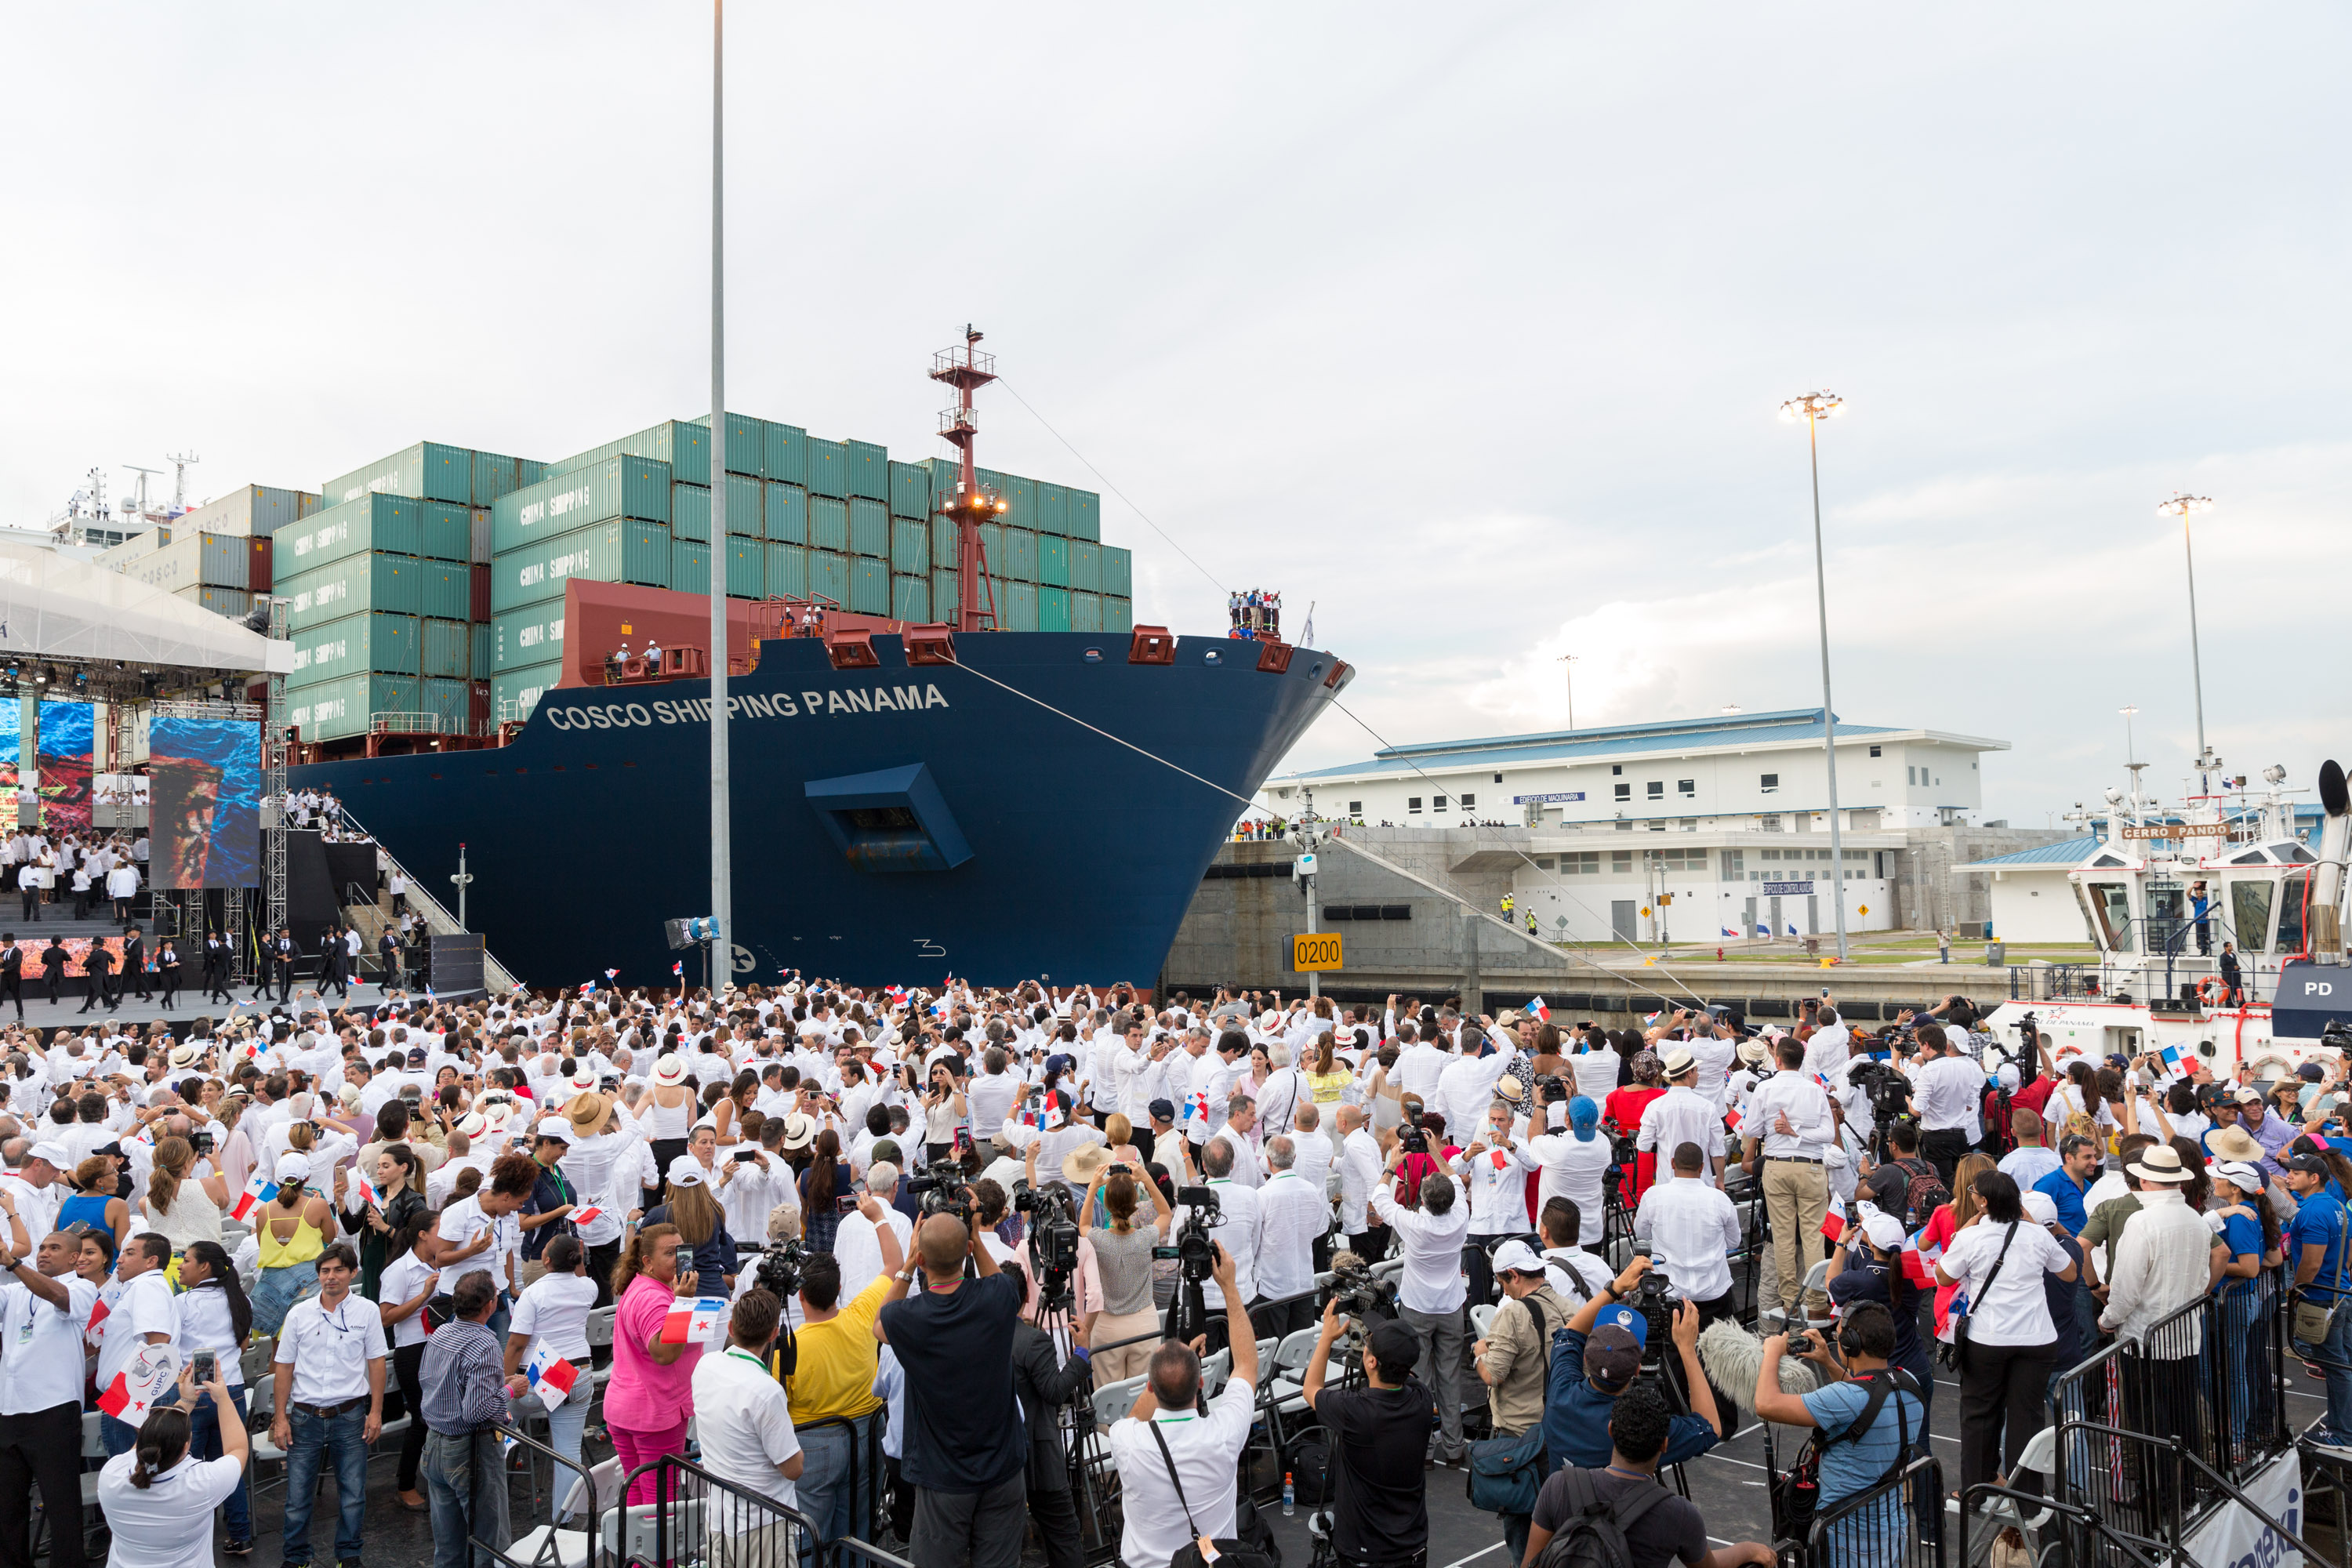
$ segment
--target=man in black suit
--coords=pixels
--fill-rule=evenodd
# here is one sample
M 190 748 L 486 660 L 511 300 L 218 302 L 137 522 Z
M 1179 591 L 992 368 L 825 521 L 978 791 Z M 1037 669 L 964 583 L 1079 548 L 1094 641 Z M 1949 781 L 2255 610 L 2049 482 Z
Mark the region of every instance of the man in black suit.
M 92 941 L 82 960 L 88 984 L 88 995 L 79 1014 L 89 1014 L 103 1001 L 110 1012 L 116 1004 L 111 983 L 111 973 L 115 961 L 113 953 L 99 941 Z
M 395 928 L 387 924 L 380 935 L 378 944 L 383 965 L 381 984 L 386 992 L 403 986 L 404 980 L 403 973 L 402 950 Z
M 16 944 L 16 939 L 12 931 L 0 934 L 0 1005 L 14 1000 L 19 1022 L 24 1022 L 24 1003 L 22 986 L 24 953 Z
M 231 949 L 224 935 L 216 930 L 207 932 L 203 953 L 206 1000 L 208 1004 L 216 998 L 224 1004 L 234 1005 L 234 998 L 228 989 L 228 977 Z
M 346 1001 L 349 992 L 346 972 L 348 966 L 349 948 L 343 929 L 339 923 L 330 928 L 322 942 L 322 974 L 320 986 L 320 995 L 322 1003 L 327 987 L 332 985 Z
M 61 1001 L 60 989 L 71 955 L 58 938 L 53 937 L 40 954 L 48 1001 L 54 1005 Z
M 122 946 L 121 976 L 116 986 L 116 997 L 119 1002 L 122 993 L 134 985 L 142 1001 L 152 1000 L 152 993 L 146 971 L 146 956 L 142 928 L 135 923 L 127 928 Z
M 298 952 L 289 926 L 282 926 L 278 936 L 269 945 L 269 956 L 278 979 L 279 1003 L 289 1003 Z

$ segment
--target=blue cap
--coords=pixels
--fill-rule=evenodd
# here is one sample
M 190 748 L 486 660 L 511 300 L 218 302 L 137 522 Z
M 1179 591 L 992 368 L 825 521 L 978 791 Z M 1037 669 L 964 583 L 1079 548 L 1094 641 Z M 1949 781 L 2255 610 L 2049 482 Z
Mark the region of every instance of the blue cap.
M 1647 1316 L 1637 1309 L 1624 1305 L 1613 1305 L 1603 1310 L 1596 1320 L 1594 1330 L 1612 1325 L 1623 1329 L 1633 1336 L 1637 1345 L 1646 1347 Z

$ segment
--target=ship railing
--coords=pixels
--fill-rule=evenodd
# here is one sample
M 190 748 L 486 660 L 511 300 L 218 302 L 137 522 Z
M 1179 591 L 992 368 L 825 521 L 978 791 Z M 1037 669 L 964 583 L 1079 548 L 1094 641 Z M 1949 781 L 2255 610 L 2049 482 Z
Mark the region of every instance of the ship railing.
M 369 731 L 378 734 L 440 734 L 446 732 L 466 732 L 467 727 L 462 725 L 452 731 L 445 731 L 443 716 L 431 712 L 387 710 L 370 713 Z
M 368 835 L 385 864 L 385 870 L 397 870 L 406 883 L 404 897 L 408 909 L 419 915 L 427 934 L 457 935 L 468 933 L 428 889 L 424 881 L 400 863 L 379 837 L 373 836 L 340 800 L 333 803 L 334 821 L 354 831 Z M 485 985 L 494 993 L 511 990 L 518 983 L 514 975 L 494 958 L 485 946 L 483 957 Z

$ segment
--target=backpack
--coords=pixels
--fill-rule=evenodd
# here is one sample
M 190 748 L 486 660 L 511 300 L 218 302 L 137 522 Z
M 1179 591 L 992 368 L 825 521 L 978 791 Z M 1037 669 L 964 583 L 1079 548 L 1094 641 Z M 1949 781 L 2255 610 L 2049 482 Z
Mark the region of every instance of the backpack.
M 1570 1468 L 1559 1471 L 1570 1511 L 1538 1558 L 1536 1568 L 1633 1568 L 1633 1557 L 1625 1532 L 1670 1495 L 1662 1484 L 1643 1490 L 1621 1506 L 1602 1500 L 1590 1471 Z
M 1914 1230 L 1933 1215 L 1937 1209 L 1952 1202 L 1952 1195 L 1943 1184 L 1937 1169 L 1927 1162 L 1916 1159 L 1898 1158 L 1891 1163 L 1901 1168 L 1907 1175 L 1904 1202 L 1907 1213 L 1905 1224 Z

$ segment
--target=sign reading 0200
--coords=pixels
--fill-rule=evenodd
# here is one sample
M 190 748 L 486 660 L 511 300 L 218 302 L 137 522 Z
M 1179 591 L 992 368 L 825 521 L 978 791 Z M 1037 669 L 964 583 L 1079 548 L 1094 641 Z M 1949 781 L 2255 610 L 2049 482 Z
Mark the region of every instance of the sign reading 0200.
M 1343 968 L 1343 944 L 1340 933 L 1310 933 L 1294 936 L 1292 940 L 1291 968 L 1294 973 L 1325 972 L 1336 971 Z

